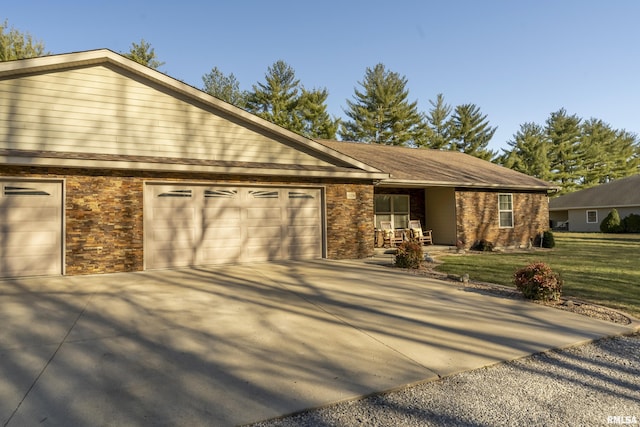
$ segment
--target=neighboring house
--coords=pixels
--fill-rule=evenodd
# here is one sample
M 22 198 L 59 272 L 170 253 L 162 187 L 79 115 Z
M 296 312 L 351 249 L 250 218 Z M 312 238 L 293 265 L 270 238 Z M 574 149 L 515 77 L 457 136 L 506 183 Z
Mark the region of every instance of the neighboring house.
M 388 215 L 401 227 L 404 202 L 409 215 L 432 228 L 440 243 L 454 244 L 458 240 L 490 239 L 502 244 L 522 244 L 547 225 L 546 183 L 462 154 L 403 149 L 386 153 L 389 164 L 401 157 L 408 162 L 402 174 L 379 167 L 373 159 L 300 136 L 106 49 L 0 63 L 0 278 L 33 275 L 106 273 L 213 264 L 287 259 L 360 258 L 373 254 L 375 216 Z M 442 177 L 425 178 L 431 159 L 440 165 Z M 383 194 L 389 198 L 377 198 L 377 215 L 374 210 L 374 196 Z
M 552 227 L 577 232 L 599 232 L 602 220 L 615 208 L 622 219 L 632 213 L 640 215 L 640 174 L 639 174 L 557 197 L 550 200 L 550 218 Z
M 501 247 L 525 247 L 541 232 L 548 229 L 548 192 L 556 189 L 549 183 L 460 152 L 398 147 L 373 144 L 352 143 L 321 140 L 324 145 L 372 166 L 389 174 L 389 178 L 377 182 L 374 188 L 374 209 L 375 223 L 378 228 L 380 221 L 390 220 L 397 229 L 406 227 L 408 219 L 419 219 L 425 228 L 433 230 L 434 244 L 451 245 L 462 244 L 466 249 L 482 239 Z

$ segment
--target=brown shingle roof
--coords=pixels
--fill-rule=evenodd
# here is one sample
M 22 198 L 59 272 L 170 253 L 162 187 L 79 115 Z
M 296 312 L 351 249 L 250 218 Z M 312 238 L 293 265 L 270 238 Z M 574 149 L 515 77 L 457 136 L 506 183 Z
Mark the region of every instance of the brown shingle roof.
M 604 184 L 564 195 L 550 200 L 550 210 L 561 210 L 583 208 L 610 208 L 619 207 L 640 206 L 640 174 L 617 180 Z
M 330 148 L 390 174 L 390 179 L 382 182 L 392 184 L 447 186 L 465 187 L 551 190 L 556 188 L 547 182 L 475 157 L 456 151 L 444 151 L 428 149 L 419 149 L 384 145 L 320 140 L 319 142 Z

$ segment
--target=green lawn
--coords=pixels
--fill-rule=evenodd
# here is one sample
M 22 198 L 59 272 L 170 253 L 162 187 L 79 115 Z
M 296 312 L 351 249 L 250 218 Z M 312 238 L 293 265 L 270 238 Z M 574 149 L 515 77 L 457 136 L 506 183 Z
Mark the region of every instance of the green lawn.
M 512 277 L 515 270 L 535 261 L 545 262 L 564 279 L 563 296 L 577 298 L 621 310 L 640 319 L 640 234 L 618 234 L 572 233 L 559 232 L 554 234 L 556 245 L 552 250 L 535 250 L 522 253 L 469 252 L 465 255 L 449 255 L 438 258 L 445 263 L 437 267 L 439 271 L 461 275 L 467 273 L 474 280 L 513 286 Z

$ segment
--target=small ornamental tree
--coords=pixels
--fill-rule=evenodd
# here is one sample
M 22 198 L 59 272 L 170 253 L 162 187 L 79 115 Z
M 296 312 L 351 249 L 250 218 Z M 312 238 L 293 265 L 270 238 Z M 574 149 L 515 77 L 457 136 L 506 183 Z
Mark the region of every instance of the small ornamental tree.
M 403 242 L 398 246 L 395 261 L 395 266 L 401 268 L 418 269 L 423 261 L 422 245 L 416 240 L 409 240 Z
M 514 285 L 522 292 L 524 297 L 530 299 L 546 301 L 556 301 L 560 299 L 563 281 L 557 273 L 553 272 L 549 266 L 541 262 L 536 262 L 520 269 L 515 272 L 514 277 Z
M 614 208 L 605 218 L 600 225 L 600 230 L 604 233 L 620 233 L 624 231 L 620 217 L 618 211 Z

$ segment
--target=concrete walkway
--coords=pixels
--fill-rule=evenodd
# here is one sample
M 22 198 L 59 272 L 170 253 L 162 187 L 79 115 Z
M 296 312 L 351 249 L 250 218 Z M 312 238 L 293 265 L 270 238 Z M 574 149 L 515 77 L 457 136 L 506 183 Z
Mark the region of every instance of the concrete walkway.
M 625 327 L 526 302 L 469 292 L 449 284 L 358 262 L 315 261 L 254 264 L 239 266 L 73 277 L 15 279 L 0 281 L 0 421 L 3 426 L 62 425 L 233 425 L 249 423 L 376 392 L 397 388 L 559 347 L 569 346 L 605 336 L 633 332 L 638 324 Z

